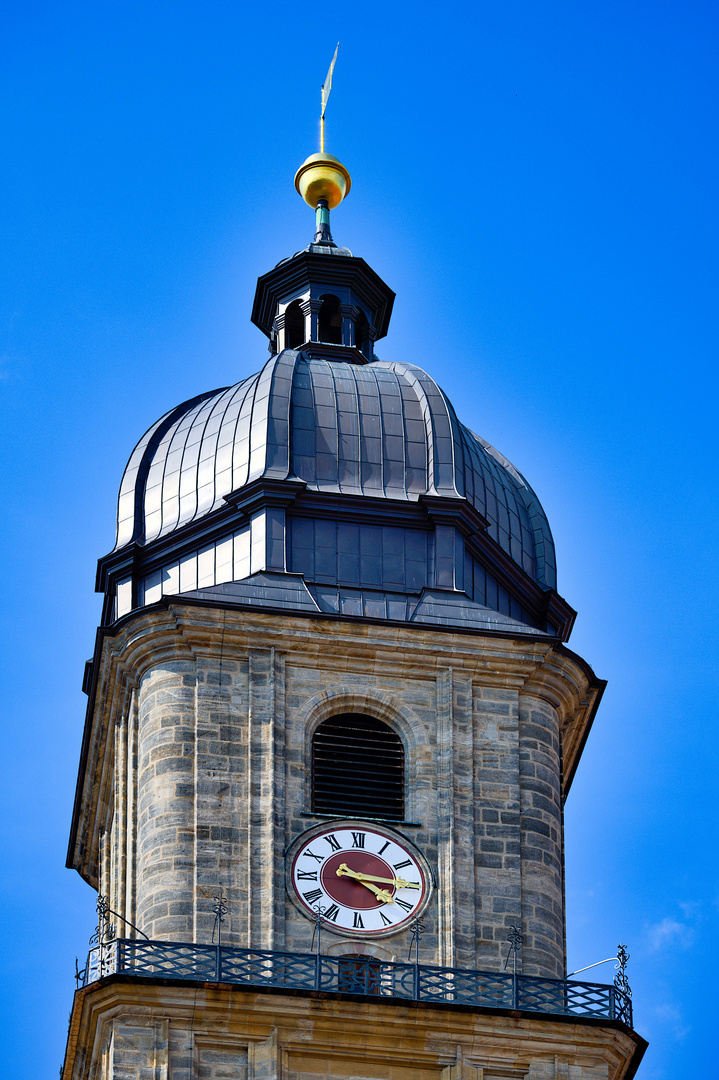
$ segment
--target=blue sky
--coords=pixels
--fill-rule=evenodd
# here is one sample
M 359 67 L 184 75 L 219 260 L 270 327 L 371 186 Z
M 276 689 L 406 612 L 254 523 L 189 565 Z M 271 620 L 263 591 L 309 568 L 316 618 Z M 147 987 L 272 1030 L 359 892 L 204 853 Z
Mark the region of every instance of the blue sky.
M 1 136 L 5 161 L 0 173 L 0 320 L 3 614 L 2 904 L 4 1061 L 14 1077 L 54 1076 L 62 1060 L 75 954 L 82 956 L 94 919 L 94 894 L 64 863 L 85 704 L 79 687 L 101 609 L 93 590 L 95 561 L 113 545 L 115 500 L 124 464 L 137 438 L 164 410 L 199 392 L 235 382 L 263 365 L 267 341 L 248 321 L 256 278 L 312 238 L 312 215 L 293 190 L 293 171 L 317 146 L 319 88 L 337 40 L 341 42 L 327 122 L 327 146 L 352 172 L 353 192 L 332 217 L 335 238 L 369 261 L 398 294 L 390 334 L 376 348 L 382 359 L 410 360 L 428 369 L 452 399 L 463 421 L 499 448 L 529 478 L 548 514 L 557 541 L 560 591 L 580 614 L 570 643 L 609 684 L 566 808 L 569 970 L 611 955 L 620 939 L 628 945 L 637 1030 L 652 1043 L 639 1073 L 642 1080 L 680 1080 L 712 1075 L 716 871 L 716 473 L 714 457 L 717 350 L 717 9 L 709 2 L 615 2 L 368 3 L 325 14 L 300 5 L 205 2 L 99 4 L 27 1 L 6 11 L 0 40 Z

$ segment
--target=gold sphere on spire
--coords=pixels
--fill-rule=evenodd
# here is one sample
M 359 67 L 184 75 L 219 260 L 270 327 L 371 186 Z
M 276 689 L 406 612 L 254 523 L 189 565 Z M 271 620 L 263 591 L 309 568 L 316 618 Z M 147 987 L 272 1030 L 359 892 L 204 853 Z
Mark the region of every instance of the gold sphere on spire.
M 295 176 L 295 186 L 297 191 L 314 210 L 319 200 L 324 198 L 327 202 L 329 209 L 335 209 L 349 192 L 351 187 L 350 174 L 337 158 L 326 152 L 311 154 L 300 167 Z

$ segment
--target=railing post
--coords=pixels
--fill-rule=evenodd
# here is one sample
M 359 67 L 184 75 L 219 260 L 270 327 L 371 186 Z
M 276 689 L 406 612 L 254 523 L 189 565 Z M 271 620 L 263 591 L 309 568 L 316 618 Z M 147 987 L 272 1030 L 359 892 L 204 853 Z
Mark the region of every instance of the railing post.
M 222 967 L 221 964 L 221 947 L 219 943 L 216 946 L 216 974 L 215 981 L 219 983 L 221 980 Z
M 514 1010 L 519 1010 L 519 976 L 513 973 L 512 978 L 512 998 L 513 1004 L 512 1006 Z
M 614 986 L 609 986 L 609 1012 L 611 1020 L 617 1019 L 616 994 Z
M 413 994 L 414 1000 L 420 1000 L 420 967 L 417 962 L 414 967 L 413 978 Z
M 120 973 L 123 969 L 122 962 L 122 939 L 117 938 L 116 941 L 116 947 L 115 970 L 116 973 Z
M 315 939 L 315 934 L 317 939 L 315 967 L 315 988 L 318 992 L 321 987 L 321 941 L 322 919 L 323 914 L 326 909 L 319 903 L 315 907 L 315 927 L 313 933 L 312 944 L 314 947 Z

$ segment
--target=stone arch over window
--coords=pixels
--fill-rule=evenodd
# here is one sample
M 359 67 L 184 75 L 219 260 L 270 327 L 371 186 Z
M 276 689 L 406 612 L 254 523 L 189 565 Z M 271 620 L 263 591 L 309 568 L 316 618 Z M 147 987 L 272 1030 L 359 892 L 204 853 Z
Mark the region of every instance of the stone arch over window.
M 339 299 L 331 294 L 324 294 L 321 298 L 321 305 L 318 318 L 318 337 L 321 342 L 340 345 L 342 341 L 342 318 Z
M 400 739 L 404 752 L 404 814 L 407 821 L 419 821 L 420 788 L 422 784 L 417 766 L 419 753 L 425 756 L 425 751 L 429 752 L 427 732 L 420 718 L 394 694 L 372 689 L 359 689 L 339 686 L 329 689 L 312 697 L 300 708 L 297 719 L 304 730 L 304 760 L 307 764 L 308 781 L 305 793 L 305 809 L 311 812 L 312 787 L 310 776 L 314 734 L 318 727 L 330 717 L 351 714 L 365 715 L 384 722 Z M 367 813 L 367 818 L 380 816 Z
M 285 331 L 285 347 L 292 349 L 296 349 L 305 343 L 306 338 L 305 333 L 305 317 L 302 311 L 300 300 L 294 300 L 288 306 L 285 311 L 284 323 Z

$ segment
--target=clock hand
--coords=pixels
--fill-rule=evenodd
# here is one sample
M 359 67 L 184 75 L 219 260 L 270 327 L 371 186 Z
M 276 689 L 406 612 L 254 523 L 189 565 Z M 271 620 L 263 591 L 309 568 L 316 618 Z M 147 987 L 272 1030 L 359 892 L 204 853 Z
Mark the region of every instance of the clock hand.
M 364 880 L 364 875 L 361 875 L 349 869 L 346 864 L 342 864 L 336 872 L 339 877 L 346 875 L 354 878 L 376 895 L 378 899 L 385 903 L 394 903 L 393 897 L 386 891 L 380 888 L 369 881 Z
M 394 899 L 388 892 L 369 882 L 360 879 L 360 883 L 373 892 L 379 900 L 385 903 L 394 903 Z
M 420 889 L 419 883 L 413 882 L 409 882 L 402 878 L 385 878 L 373 875 L 368 875 L 363 873 L 352 871 L 345 864 L 341 864 L 337 871 L 337 876 L 342 876 L 345 874 L 352 876 L 363 883 L 366 881 L 371 881 L 392 884 L 399 888 Z

